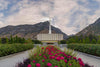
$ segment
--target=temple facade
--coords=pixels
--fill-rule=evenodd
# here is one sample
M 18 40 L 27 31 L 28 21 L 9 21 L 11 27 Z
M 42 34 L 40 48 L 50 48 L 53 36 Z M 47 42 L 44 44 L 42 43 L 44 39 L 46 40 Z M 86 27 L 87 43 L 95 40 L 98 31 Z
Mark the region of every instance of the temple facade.
M 43 44 L 44 45 L 52 44 L 57 45 L 58 45 L 58 41 L 63 40 L 63 34 L 57 34 L 59 33 L 55 34 L 52 34 L 51 25 L 51 21 L 50 23 L 51 19 L 49 22 L 49 33 L 47 34 L 38 34 L 37 36 L 37 40 L 40 40 Z
M 43 44 L 44 45 L 51 44 L 58 45 L 58 41 L 63 40 L 63 34 L 39 34 L 38 36 L 37 34 L 37 39 L 41 41 Z

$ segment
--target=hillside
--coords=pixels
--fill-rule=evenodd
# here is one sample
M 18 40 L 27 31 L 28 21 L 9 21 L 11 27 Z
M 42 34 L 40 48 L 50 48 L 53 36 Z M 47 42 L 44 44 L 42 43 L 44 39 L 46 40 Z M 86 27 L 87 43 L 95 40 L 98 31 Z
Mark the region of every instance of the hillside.
M 100 35 L 100 18 L 98 19 L 92 24 L 91 24 L 85 28 L 81 31 L 76 34 L 76 35 L 80 36 L 81 35 L 88 35 L 86 36 L 91 35 Z
M 44 33 L 48 33 L 49 31 L 48 32 L 49 27 L 49 23 L 47 20 L 46 22 L 42 22 L 32 25 L 24 25 L 10 26 L 11 25 L 1 28 L 0 29 L 0 37 L 10 37 L 12 34 L 12 36 L 16 36 L 17 35 L 19 37 L 23 37 L 27 39 L 28 38 L 36 39 L 37 34 Z M 59 29 L 53 26 L 52 27 L 52 33 L 59 33 L 64 35 L 64 39 L 68 38 L 66 37 L 68 36 Z

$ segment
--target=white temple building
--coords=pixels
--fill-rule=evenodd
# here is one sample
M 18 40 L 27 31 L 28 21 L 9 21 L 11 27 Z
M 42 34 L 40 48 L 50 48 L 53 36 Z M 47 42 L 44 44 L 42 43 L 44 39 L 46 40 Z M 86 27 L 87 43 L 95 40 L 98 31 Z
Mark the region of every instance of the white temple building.
M 43 44 L 44 45 L 51 44 L 58 45 L 58 41 L 63 40 L 63 34 L 60 34 L 56 33 L 58 34 L 53 34 L 51 28 L 51 22 L 49 22 L 49 33 L 47 34 L 38 34 L 37 36 L 37 40 L 40 40 Z

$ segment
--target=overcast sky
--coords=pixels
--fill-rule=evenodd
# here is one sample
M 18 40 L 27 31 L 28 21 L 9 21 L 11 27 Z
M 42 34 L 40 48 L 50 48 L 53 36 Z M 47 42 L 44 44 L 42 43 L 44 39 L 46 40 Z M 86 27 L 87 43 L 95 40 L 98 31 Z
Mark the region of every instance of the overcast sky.
M 35 24 L 46 20 L 47 17 L 49 17 L 53 18 L 52 22 L 52 26 L 53 25 L 59 28 L 64 32 L 69 35 L 74 34 L 78 32 L 84 28 L 98 19 L 100 15 L 100 0 L 0 0 L 0 27 L 3 27 L 8 25 L 12 25 L 29 24 Z

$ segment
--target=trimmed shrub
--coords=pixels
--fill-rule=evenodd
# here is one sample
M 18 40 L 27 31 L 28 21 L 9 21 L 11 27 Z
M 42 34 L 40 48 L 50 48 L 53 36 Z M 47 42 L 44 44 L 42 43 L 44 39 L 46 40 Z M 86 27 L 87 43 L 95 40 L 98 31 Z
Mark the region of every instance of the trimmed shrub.
M 33 47 L 33 44 L 4 44 L 0 45 L 0 57 L 4 56 L 15 53 L 23 51 L 30 49 L 34 48 Z
M 68 48 L 76 50 L 82 52 L 94 55 L 99 56 L 100 56 L 100 45 L 98 44 L 68 44 L 67 48 L 68 46 Z

